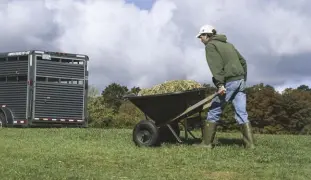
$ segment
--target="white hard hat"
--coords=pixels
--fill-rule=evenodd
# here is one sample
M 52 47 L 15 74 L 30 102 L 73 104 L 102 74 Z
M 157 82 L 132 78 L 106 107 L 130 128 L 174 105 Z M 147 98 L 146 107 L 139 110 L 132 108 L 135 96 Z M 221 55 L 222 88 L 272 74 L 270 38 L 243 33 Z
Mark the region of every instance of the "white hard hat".
M 196 37 L 199 38 L 200 35 L 206 33 L 214 33 L 211 31 L 215 29 L 213 26 L 209 25 L 205 25 L 201 27 L 199 32 Z

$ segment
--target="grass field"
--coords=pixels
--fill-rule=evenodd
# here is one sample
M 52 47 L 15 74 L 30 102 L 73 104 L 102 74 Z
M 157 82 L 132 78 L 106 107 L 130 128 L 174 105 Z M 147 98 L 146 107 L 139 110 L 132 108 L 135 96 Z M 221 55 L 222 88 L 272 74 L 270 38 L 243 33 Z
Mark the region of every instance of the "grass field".
M 269 180 L 276 179 L 285 180 L 293 179 L 297 180 L 310 179 L 311 175 L 311 136 L 262 135 L 255 135 L 257 146 L 256 150 L 244 150 L 235 139 L 240 139 L 240 134 L 217 133 L 218 145 L 211 151 L 186 145 L 164 145 L 159 148 L 137 148 L 132 144 L 131 130 L 103 129 L 10 129 L 2 128 L 0 132 L 0 180 L 13 179 L 38 179 L 42 180 L 55 179 L 130 179 L 134 180 L 147 179 L 236 179 L 240 180 L 261 179 Z

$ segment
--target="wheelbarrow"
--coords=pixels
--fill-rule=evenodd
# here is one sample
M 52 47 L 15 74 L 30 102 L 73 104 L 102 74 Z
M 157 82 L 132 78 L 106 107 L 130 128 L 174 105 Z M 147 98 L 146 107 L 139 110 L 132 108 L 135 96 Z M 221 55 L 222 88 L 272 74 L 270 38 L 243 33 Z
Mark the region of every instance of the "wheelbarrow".
M 137 95 L 127 95 L 123 97 L 128 100 L 144 113 L 145 118 L 136 124 L 133 130 L 133 142 L 138 146 L 155 146 L 167 141 L 177 141 L 181 144 L 183 142 L 180 137 L 180 123 L 184 127 L 185 135 L 185 140 L 188 140 L 188 132 L 194 139 L 201 139 L 196 137 L 190 132 L 194 129 L 200 128 L 203 136 L 202 125 L 203 120 L 201 114 L 204 110 L 210 107 L 211 101 L 217 94 L 217 93 L 207 96 L 206 93 L 207 88 L 196 89 L 178 92 L 139 96 Z

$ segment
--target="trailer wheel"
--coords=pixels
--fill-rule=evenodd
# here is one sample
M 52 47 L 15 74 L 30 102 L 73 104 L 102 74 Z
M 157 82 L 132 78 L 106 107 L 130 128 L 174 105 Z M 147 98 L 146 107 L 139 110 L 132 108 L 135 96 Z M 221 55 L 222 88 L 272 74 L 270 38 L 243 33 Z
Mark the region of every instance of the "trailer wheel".
M 0 127 L 6 127 L 7 123 L 7 121 L 4 113 L 3 112 L 2 113 L 0 109 Z
M 136 124 L 136 125 L 133 131 L 133 140 L 135 144 L 135 145 L 140 147 L 145 146 L 150 147 L 148 146 L 153 146 L 157 145 L 158 141 L 159 134 L 158 129 L 154 123 L 152 121 L 148 120 L 143 120 Z

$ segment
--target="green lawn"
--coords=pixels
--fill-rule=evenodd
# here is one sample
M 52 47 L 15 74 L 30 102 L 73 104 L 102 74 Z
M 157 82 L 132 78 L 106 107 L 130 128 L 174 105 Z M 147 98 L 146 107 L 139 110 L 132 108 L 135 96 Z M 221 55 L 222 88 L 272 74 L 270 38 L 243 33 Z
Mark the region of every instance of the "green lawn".
M 164 145 L 159 148 L 139 148 L 134 146 L 132 142 L 132 130 L 82 129 L 10 129 L 2 128 L 0 132 L 0 180 L 13 179 L 38 179 L 42 180 L 55 179 L 128 179 L 138 180 L 143 179 L 234 179 L 242 180 L 259 179 L 276 179 L 285 180 L 293 179 L 297 180 L 310 179 L 311 175 L 311 136 L 255 135 L 257 146 L 256 150 L 246 150 L 238 145 L 234 140 L 226 140 L 222 138 L 239 138 L 241 134 L 217 133 L 218 145 L 211 151 L 186 145 Z

